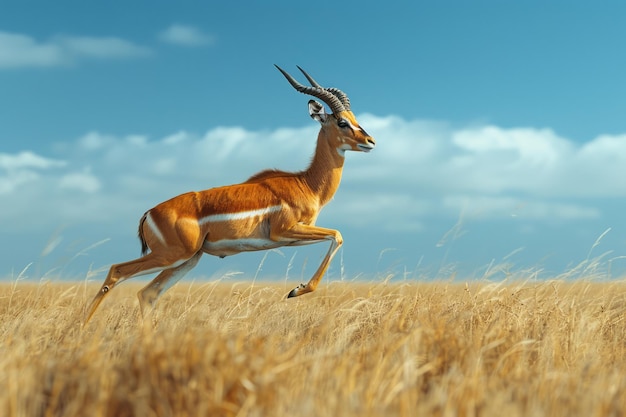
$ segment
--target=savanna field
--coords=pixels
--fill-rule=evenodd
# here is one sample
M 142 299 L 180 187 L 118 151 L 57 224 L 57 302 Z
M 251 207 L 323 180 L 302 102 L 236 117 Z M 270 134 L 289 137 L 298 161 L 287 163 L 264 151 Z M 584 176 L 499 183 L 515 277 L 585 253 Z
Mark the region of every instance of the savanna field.
M 626 281 L 600 282 L 582 279 L 576 281 L 434 282 L 370 283 L 324 282 L 316 292 L 294 299 L 284 299 L 294 283 L 210 282 L 202 284 L 180 283 L 161 297 L 150 320 L 142 324 L 135 295 L 142 285 L 126 282 L 111 293 L 85 329 L 80 328 L 84 309 L 99 287 L 98 283 L 8 283 L 0 285 L 0 416 L 23 416 L 619 416 L 626 415 Z

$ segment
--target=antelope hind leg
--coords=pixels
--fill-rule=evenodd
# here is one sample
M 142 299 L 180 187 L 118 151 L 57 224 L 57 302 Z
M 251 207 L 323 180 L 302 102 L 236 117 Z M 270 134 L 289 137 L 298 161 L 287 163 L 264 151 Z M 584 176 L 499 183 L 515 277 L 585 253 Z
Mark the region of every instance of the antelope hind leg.
M 192 269 L 196 266 L 203 253 L 201 250 L 183 264 L 176 267 L 164 270 L 137 294 L 139 300 L 141 316 L 144 321 L 147 318 L 158 298 L 166 291 L 179 281 Z

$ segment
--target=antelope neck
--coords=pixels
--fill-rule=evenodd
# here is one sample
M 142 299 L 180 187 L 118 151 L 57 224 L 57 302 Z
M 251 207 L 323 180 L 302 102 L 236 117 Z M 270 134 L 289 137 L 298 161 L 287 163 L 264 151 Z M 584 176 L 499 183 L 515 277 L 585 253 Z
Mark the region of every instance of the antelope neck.
M 318 136 L 317 147 L 311 163 L 304 173 L 305 181 L 313 193 L 319 197 L 320 205 L 322 206 L 332 199 L 340 184 L 345 158 L 339 154 L 335 148 L 330 143 L 323 129 Z

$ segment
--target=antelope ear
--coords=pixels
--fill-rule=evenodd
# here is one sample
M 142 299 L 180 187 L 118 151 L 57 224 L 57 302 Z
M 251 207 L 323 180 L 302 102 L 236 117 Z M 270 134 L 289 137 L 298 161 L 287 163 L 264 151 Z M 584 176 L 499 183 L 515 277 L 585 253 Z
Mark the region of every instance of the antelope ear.
M 320 103 L 314 100 L 310 100 L 308 103 L 310 117 L 314 119 L 321 123 L 323 123 L 326 121 L 327 115 L 325 111 L 324 106 Z

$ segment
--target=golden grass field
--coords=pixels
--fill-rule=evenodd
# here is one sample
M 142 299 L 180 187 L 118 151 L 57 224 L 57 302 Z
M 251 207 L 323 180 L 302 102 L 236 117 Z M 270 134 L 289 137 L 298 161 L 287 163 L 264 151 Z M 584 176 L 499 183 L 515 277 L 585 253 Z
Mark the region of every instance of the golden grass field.
M 211 282 L 201 285 L 182 282 L 160 298 L 150 321 L 141 325 L 135 293 L 141 287 L 132 283 L 122 284 L 111 293 L 85 329 L 80 329 L 84 308 L 99 288 L 99 284 L 27 283 L 14 282 L 0 286 L 0 416 L 17 416 L 624 416 L 626 411 L 626 281 L 598 282 L 581 280 L 573 283 L 554 281 L 503 282 L 364 283 L 324 282 L 315 293 L 288 300 L 284 298 L 294 283 Z

